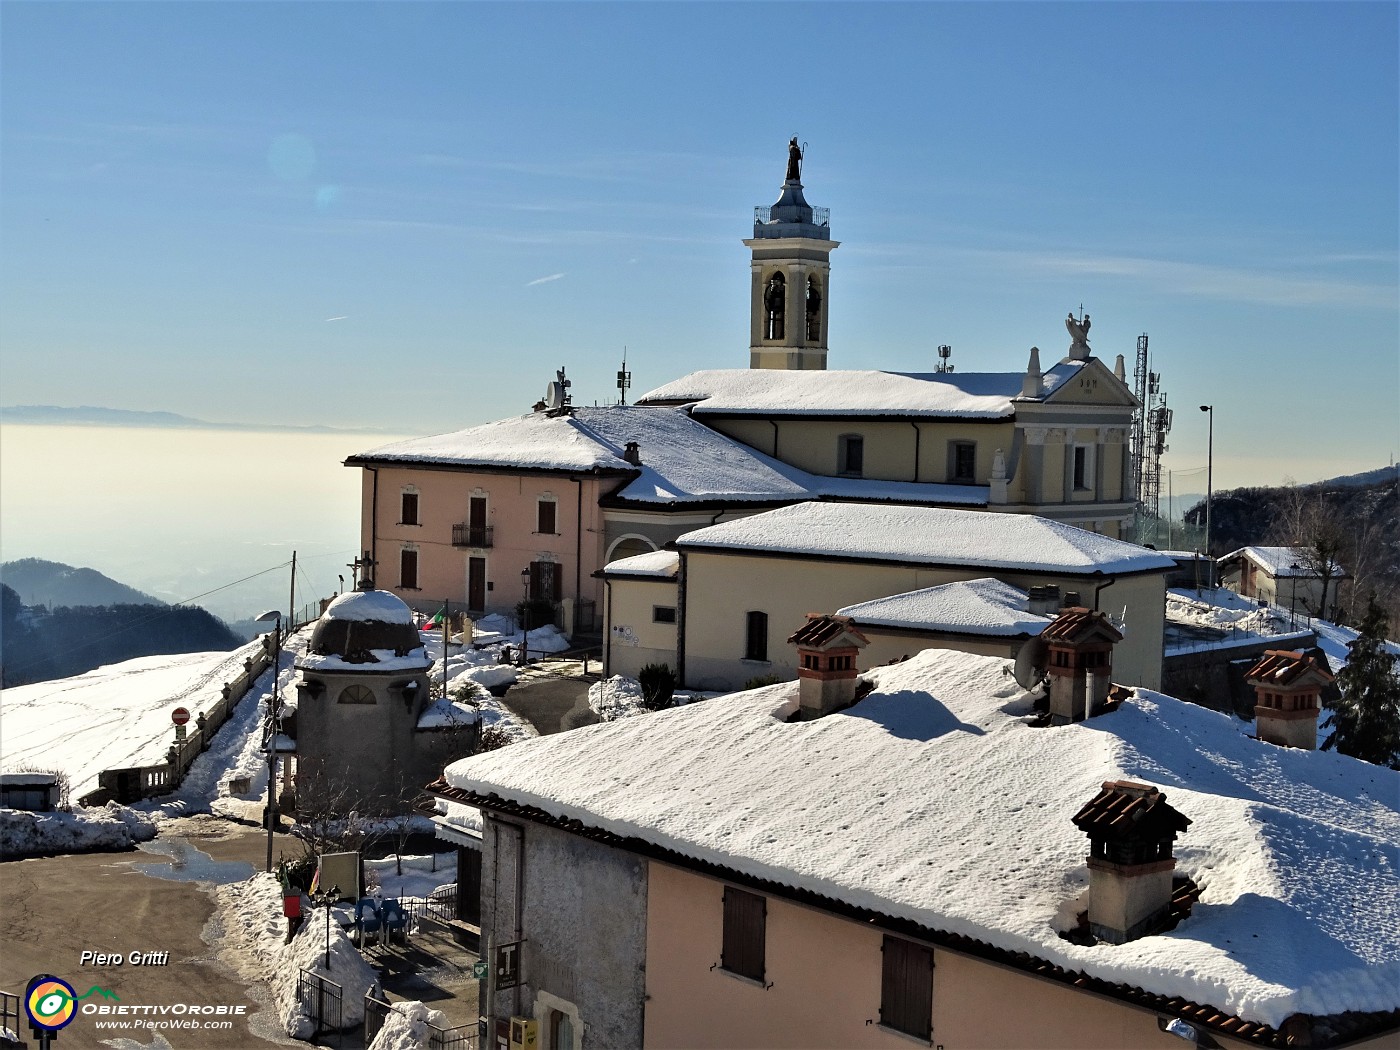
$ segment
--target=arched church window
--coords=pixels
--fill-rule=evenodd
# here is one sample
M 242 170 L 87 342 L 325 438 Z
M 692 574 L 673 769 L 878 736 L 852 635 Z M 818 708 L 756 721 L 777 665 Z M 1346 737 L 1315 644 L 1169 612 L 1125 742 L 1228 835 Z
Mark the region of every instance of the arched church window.
M 806 293 L 806 339 L 810 342 L 819 342 L 821 338 L 821 318 L 822 296 L 819 282 L 815 275 L 809 275 Z
M 339 695 L 338 704 L 354 704 L 359 705 L 376 703 L 375 695 L 371 689 L 361 685 L 350 685 Z
M 764 296 L 764 338 L 776 340 L 784 338 L 784 327 L 786 292 L 784 276 L 780 273 L 774 273 L 765 285 Z

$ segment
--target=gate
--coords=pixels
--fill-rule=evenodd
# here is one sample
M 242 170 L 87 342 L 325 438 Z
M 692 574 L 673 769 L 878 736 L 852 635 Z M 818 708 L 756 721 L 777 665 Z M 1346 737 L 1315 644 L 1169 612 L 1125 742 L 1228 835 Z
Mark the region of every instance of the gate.
M 313 1039 L 324 1033 L 332 1035 L 338 1047 L 341 1042 L 342 1008 L 342 986 L 324 978 L 312 971 L 301 968 L 298 976 L 297 991 L 298 1001 L 315 1025 Z

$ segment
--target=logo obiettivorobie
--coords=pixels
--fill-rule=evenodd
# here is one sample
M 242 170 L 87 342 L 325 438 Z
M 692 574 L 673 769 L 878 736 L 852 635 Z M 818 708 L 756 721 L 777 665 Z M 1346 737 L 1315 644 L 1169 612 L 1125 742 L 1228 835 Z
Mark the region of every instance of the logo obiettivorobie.
M 68 982 L 51 974 L 40 974 L 30 980 L 26 989 L 25 1002 L 26 1012 L 33 1027 L 53 1032 L 60 1030 L 72 1021 L 77 1011 L 77 1002 L 95 993 L 105 999 L 119 1000 L 113 991 L 94 986 L 80 996 Z

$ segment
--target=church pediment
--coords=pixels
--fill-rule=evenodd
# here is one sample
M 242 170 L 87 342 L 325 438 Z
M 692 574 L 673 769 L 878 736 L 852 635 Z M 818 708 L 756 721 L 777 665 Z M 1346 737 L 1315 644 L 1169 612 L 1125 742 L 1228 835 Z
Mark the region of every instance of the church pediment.
M 1131 390 L 1107 367 L 1097 358 L 1090 358 L 1081 362 L 1061 362 L 1045 373 L 1044 382 L 1048 390 L 1041 403 L 1060 406 L 1069 405 L 1087 405 L 1137 407 L 1137 401 Z

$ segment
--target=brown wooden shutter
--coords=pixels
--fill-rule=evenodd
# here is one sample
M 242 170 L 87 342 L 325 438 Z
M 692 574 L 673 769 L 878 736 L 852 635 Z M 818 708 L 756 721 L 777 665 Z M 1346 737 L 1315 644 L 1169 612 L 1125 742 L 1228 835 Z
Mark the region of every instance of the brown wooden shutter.
M 537 531 L 542 534 L 556 534 L 556 502 L 548 500 L 541 500 L 538 504 L 538 520 Z
M 405 589 L 417 589 L 418 585 L 417 573 L 418 565 L 417 551 L 403 550 L 401 554 L 401 563 L 400 586 Z
M 418 495 L 411 493 L 401 493 L 401 524 L 414 525 L 418 524 Z
M 766 901 L 764 897 L 731 887 L 726 887 L 724 894 L 723 936 L 721 964 L 725 970 L 760 982 L 764 980 L 766 941 Z
M 930 1039 L 932 1030 L 931 1020 L 933 955 L 931 948 L 886 935 L 883 941 L 881 1024 L 923 1039 Z

